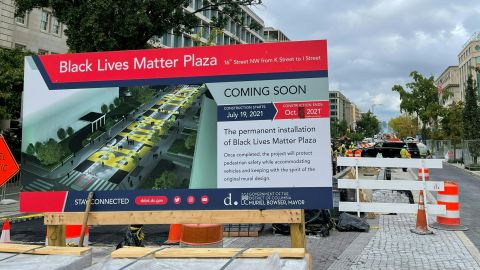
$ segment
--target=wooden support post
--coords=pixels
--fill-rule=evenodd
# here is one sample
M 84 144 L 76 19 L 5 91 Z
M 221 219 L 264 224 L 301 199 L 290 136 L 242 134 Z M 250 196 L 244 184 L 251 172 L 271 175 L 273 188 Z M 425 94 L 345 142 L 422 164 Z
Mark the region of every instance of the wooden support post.
M 299 223 L 294 223 L 290 224 L 291 245 L 292 248 L 305 248 L 306 250 L 305 231 L 305 219 L 304 210 L 302 210 L 298 213 L 301 215 L 300 218 L 301 222 Z
M 47 229 L 48 245 L 51 246 L 66 246 L 65 231 L 65 225 L 47 225 Z

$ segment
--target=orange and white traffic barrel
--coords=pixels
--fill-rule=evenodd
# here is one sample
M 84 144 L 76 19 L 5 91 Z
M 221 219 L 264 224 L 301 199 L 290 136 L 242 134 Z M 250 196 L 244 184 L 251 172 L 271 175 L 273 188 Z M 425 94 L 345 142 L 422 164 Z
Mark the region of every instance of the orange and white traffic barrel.
M 460 213 L 459 190 L 458 185 L 455 181 L 444 181 L 444 191 L 437 191 L 437 205 L 446 205 L 446 215 L 438 215 L 435 223 L 430 226 L 437 229 L 448 230 L 467 230 L 469 229 L 461 224 Z
M 345 155 L 347 157 L 353 157 L 353 151 L 351 150 L 346 150 Z
M 359 149 L 355 151 L 355 157 L 361 157 L 362 150 L 360 149 Z
M 429 180 L 429 169 L 427 168 L 419 168 L 418 171 L 418 180 L 422 181 L 423 180 L 423 176 L 425 176 L 425 179 L 426 181 Z
M 183 224 L 182 229 L 180 243 L 180 247 L 202 247 L 219 248 L 223 247 L 223 225 L 213 224 Z

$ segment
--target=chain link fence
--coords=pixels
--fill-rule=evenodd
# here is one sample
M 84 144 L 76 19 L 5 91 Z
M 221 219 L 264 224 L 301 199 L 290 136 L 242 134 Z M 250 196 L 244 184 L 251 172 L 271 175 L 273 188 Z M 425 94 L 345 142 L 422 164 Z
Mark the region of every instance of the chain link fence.
M 458 154 L 456 150 L 456 145 L 453 145 L 452 141 L 448 140 L 426 140 L 425 143 L 431 154 L 433 158 L 441 159 L 445 159 L 449 162 L 454 162 L 459 159 L 455 155 Z
M 21 189 L 20 172 L 19 172 L 0 188 L 0 201 L 4 200 L 5 199 L 17 199 L 19 193 Z
M 466 168 L 470 170 L 480 170 L 480 164 L 478 163 L 480 160 L 480 140 L 467 140 L 463 141 L 463 162 Z

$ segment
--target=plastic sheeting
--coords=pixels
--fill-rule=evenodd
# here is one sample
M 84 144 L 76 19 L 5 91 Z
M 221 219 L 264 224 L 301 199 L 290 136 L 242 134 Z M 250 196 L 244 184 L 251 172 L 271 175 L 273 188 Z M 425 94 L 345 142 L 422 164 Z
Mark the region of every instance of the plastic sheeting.
M 166 270 L 183 270 L 202 269 L 215 270 L 219 269 L 228 262 L 229 259 L 142 259 L 125 269 L 133 269 Z M 234 260 L 225 270 L 307 270 L 308 265 L 306 259 L 280 259 L 278 255 L 273 255 L 265 259 L 261 259 L 239 258 Z M 117 270 L 133 261 L 133 259 L 110 259 L 92 266 L 87 270 Z
M 63 255 L 41 255 L 21 254 L 17 256 L 11 258 L 4 261 L 0 261 L 0 269 L 17 270 L 79 270 L 84 269 L 91 266 L 92 262 L 92 253 L 87 253 L 81 256 Z M 11 256 L 16 253 L 0 253 L 0 260 Z

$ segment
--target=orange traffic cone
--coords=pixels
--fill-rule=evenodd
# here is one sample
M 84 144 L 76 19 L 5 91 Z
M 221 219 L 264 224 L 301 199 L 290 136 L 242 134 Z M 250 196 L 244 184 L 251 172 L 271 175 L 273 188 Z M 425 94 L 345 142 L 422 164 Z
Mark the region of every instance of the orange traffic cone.
M 6 219 L 3 223 L 2 232 L 0 238 L 0 243 L 10 243 L 10 225 L 8 219 Z
M 424 199 L 423 192 L 421 189 L 419 196 L 419 205 L 417 213 L 417 217 L 416 228 L 411 230 L 412 233 L 423 235 L 432 234 L 434 233 L 428 229 L 426 217 L 425 207 L 423 197 Z
M 177 244 L 180 242 L 181 236 L 181 231 L 182 225 L 180 224 L 171 224 L 170 227 L 168 239 L 165 243 L 166 244 Z

